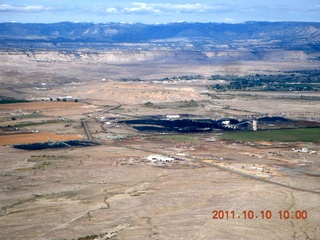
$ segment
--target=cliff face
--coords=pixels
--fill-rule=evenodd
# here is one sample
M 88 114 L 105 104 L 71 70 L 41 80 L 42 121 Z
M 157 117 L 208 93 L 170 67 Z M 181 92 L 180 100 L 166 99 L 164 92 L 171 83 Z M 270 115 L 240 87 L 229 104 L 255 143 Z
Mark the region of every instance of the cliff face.
M 314 61 L 320 59 L 320 23 L 306 23 L 284 22 L 273 23 L 261 22 L 249 22 L 241 24 L 191 23 L 179 23 L 152 25 L 111 23 L 107 24 L 79 23 L 35 24 L 0 23 L 0 61 L 7 61 L 69 62 L 73 61 L 86 62 L 90 61 L 105 62 L 139 62 L 143 61 L 172 62 L 181 61 L 185 62 L 222 61 L 236 61 L 240 60 L 249 61 L 261 60 L 274 61 Z
M 145 61 L 162 62 L 170 63 L 171 62 L 209 62 L 242 61 L 255 61 L 259 60 L 270 61 L 309 61 L 313 58 L 302 51 L 275 51 L 259 52 L 259 53 L 247 51 L 220 51 L 212 52 L 190 51 L 161 51 L 115 52 L 101 52 L 97 53 L 87 52 L 74 52 L 52 51 L 35 51 L 31 52 L 0 52 L 0 62 L 26 62 L 30 61 L 41 62 L 83 62 L 118 63 L 141 62 Z
M 28 61 L 47 62 L 93 62 L 91 61 L 100 62 L 113 62 L 117 63 L 149 61 L 164 61 L 168 62 L 173 61 L 197 61 L 206 60 L 207 58 L 205 54 L 201 52 L 167 51 L 142 51 L 132 52 L 134 51 L 126 52 L 127 51 L 121 52 L 81 52 L 77 51 L 75 52 L 53 51 L 34 51 L 30 52 L 0 52 L 0 61 L 7 61 L 24 62 Z

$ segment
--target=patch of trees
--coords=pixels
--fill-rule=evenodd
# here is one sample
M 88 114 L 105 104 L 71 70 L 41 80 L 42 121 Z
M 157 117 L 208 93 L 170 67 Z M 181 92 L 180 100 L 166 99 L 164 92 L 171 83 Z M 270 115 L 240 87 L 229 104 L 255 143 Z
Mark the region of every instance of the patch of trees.
M 139 78 L 120 78 L 119 80 L 122 82 L 139 82 L 144 81 Z
M 179 107 L 183 108 L 187 108 L 198 107 L 199 105 L 197 102 L 192 99 L 193 100 L 187 101 L 181 101 L 179 105 Z
M 149 101 L 145 103 L 144 104 L 145 107 L 150 107 L 151 108 L 155 107 L 155 104 Z
M 200 75 L 182 75 L 184 76 L 180 76 L 168 77 L 162 79 L 162 80 L 166 81 L 175 80 L 173 81 L 178 80 L 194 80 L 201 79 L 204 77 Z
M 270 91 L 316 91 L 320 90 L 320 70 L 305 70 L 303 71 L 285 72 L 284 74 L 272 75 L 268 75 L 260 74 L 240 76 L 230 75 L 221 76 L 219 75 L 212 75 L 209 80 L 224 80 L 228 82 L 228 84 L 221 85 L 219 84 L 213 85 L 210 87 L 218 91 L 233 90 L 247 90 Z

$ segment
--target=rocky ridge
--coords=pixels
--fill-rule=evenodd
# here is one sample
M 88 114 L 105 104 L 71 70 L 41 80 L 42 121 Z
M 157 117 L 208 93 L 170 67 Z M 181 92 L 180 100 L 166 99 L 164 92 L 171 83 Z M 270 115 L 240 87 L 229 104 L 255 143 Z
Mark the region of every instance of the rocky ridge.
M 85 62 L 89 61 L 108 62 L 156 61 L 161 62 L 199 62 L 236 61 L 240 60 L 249 61 L 263 60 L 268 61 L 315 61 L 320 59 L 319 49 L 320 37 L 320 23 L 282 22 L 249 22 L 238 24 L 199 23 L 178 23 L 151 25 L 137 24 L 108 23 L 104 24 L 63 22 L 54 24 L 32 24 L 10 23 L 0 23 L 0 61 L 27 61 L 52 62 L 69 62 L 74 61 Z

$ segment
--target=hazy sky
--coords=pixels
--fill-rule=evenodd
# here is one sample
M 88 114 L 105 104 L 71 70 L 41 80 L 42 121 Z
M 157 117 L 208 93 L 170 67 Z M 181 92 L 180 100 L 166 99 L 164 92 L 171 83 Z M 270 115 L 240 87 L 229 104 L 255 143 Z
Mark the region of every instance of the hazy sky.
M 320 22 L 320 0 L 194 0 L 177 0 L 173 1 L 165 0 L 144 0 L 140 1 L 116 0 L 53 0 L 0 0 L 0 22 L 9 22 L 13 21 L 22 22 L 43 22 L 41 23 L 68 21 L 83 22 L 130 22 L 153 23 L 164 23 L 176 21 L 199 22 L 227 22 L 232 23 L 248 21 L 305 21 Z

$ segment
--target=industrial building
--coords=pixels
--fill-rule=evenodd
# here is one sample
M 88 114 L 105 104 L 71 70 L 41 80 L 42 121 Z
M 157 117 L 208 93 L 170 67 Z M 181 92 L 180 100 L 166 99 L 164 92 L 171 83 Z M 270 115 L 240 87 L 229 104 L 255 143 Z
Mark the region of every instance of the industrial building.
M 175 159 L 171 157 L 159 155 L 150 155 L 146 158 L 151 162 L 173 162 Z

